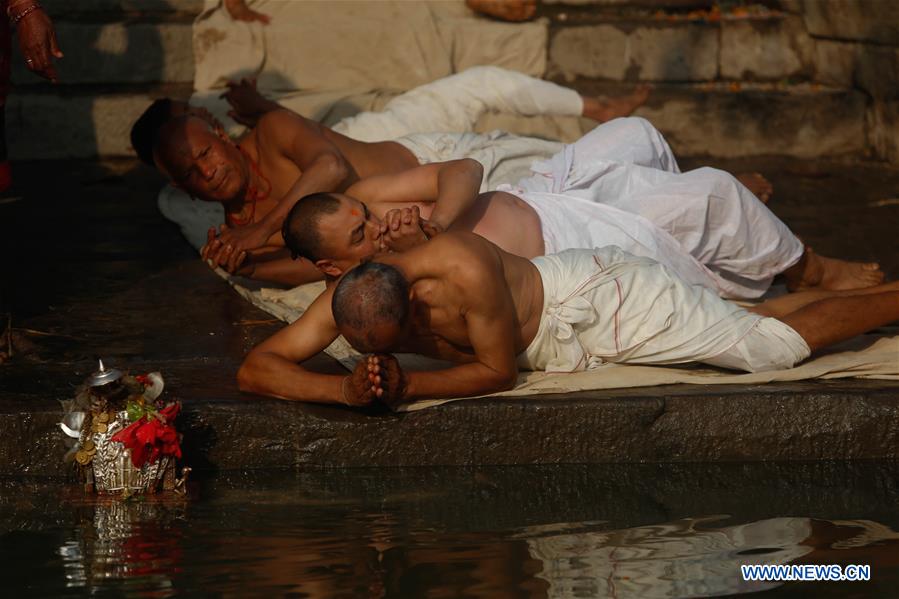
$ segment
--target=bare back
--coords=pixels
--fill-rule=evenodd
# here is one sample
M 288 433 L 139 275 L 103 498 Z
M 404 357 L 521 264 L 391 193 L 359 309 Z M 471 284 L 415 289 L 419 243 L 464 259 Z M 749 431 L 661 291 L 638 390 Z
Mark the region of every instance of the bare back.
M 408 348 L 418 353 L 458 362 L 473 362 L 478 342 L 472 337 L 480 334 L 479 327 L 472 328 L 472 317 L 477 314 L 490 315 L 489 320 L 500 322 L 507 316 L 509 325 L 503 333 L 515 355 L 525 350 L 536 334 L 543 306 L 542 280 L 535 266 L 528 260 L 504 251 L 479 236 L 460 232 L 441 235 L 428 243 L 401 254 L 385 254 L 376 259 L 400 268 L 412 283 L 413 301 L 414 335 L 407 340 Z

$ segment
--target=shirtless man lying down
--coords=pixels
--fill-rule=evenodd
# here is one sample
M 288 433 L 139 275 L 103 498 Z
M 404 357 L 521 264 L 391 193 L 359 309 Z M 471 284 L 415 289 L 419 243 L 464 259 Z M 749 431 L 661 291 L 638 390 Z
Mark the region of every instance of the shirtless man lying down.
M 282 235 L 294 254 L 313 262 L 325 274 L 334 278 L 374 252 L 385 249 L 399 251 L 427 238 L 420 227 L 434 218 L 437 232 L 448 229 L 474 231 L 506 251 L 528 259 L 569 249 L 616 245 L 630 253 L 660 261 L 688 283 L 703 285 L 723 297 L 746 299 L 762 296 L 776 275 L 783 274 L 790 290 L 807 288 L 842 289 L 865 287 L 881 283 L 882 273 L 875 264 L 860 264 L 820 256 L 806 248 L 787 226 L 729 173 L 707 167 L 684 173 L 665 170 L 664 165 L 675 161 L 665 143 L 655 152 L 638 151 L 619 140 L 633 140 L 655 130 L 642 118 L 620 118 L 601 125 L 548 161 L 534 165 L 535 174 L 515 186 L 501 185 L 499 190 L 477 195 L 478 185 L 463 185 L 456 185 L 451 206 L 440 207 L 441 188 L 465 171 L 472 171 L 462 180 L 477 181 L 480 165 L 472 160 L 430 164 L 394 174 L 371 177 L 353 184 L 345 194 L 318 194 L 301 199 L 288 215 Z M 442 172 L 452 164 L 453 175 Z
M 758 297 L 767 289 L 776 274 L 789 271 L 791 287 L 821 286 L 834 289 L 862 287 L 879 283 L 882 276 L 876 264 L 860 264 L 821 258 L 806 250 L 798 239 L 740 183 L 724 171 L 701 169 L 682 174 L 664 138 L 645 119 L 625 118 L 604 123 L 544 163 L 536 163 L 531 177 L 503 190 L 524 199 L 529 207 L 516 211 L 517 217 L 536 222 L 543 230 L 532 239 L 550 253 L 573 247 L 618 244 L 635 253 L 652 257 L 671 265 L 678 254 L 687 265 L 675 269 L 689 281 L 703 283 L 727 297 Z M 156 150 L 157 160 L 183 187 L 204 193 L 203 197 L 230 205 L 234 198 L 249 194 L 257 199 L 249 203 L 239 199 L 238 212 L 231 214 L 232 222 L 264 221 L 288 204 L 274 200 L 299 194 L 309 187 L 332 186 L 335 180 L 364 199 L 375 216 L 383 219 L 390 203 L 434 200 L 432 182 L 425 191 L 417 186 L 428 172 L 432 180 L 440 169 L 432 165 L 420 167 L 401 144 L 392 142 L 360 143 L 283 111 L 268 114 L 253 131 L 236 146 L 210 131 L 206 122 L 192 116 L 175 119 L 162 128 L 165 135 Z M 296 285 L 322 277 L 310 263 L 291 265 L 283 249 L 274 247 L 258 252 L 249 268 L 254 276 Z M 203 257 L 237 272 L 246 254 L 210 230 Z M 320 137 L 295 134 L 294 128 L 320 127 Z M 305 161 L 316 166 L 299 177 L 298 163 Z M 448 228 L 465 211 L 456 209 L 454 218 L 438 223 Z M 466 217 L 469 228 L 480 218 L 477 209 Z M 276 178 L 265 177 L 262 164 L 270 164 L 266 171 L 281 174 Z M 279 241 L 274 234 L 268 243 L 275 247 Z M 506 226 L 515 228 L 517 221 L 510 220 Z
M 382 254 L 345 274 L 339 283 L 322 294 L 299 319 L 252 350 L 237 373 L 241 390 L 294 400 L 365 405 L 377 399 L 393 404 L 421 399 L 473 396 L 509 389 L 514 385 L 519 369 L 577 371 L 602 363 L 669 364 L 696 362 L 752 372 L 792 367 L 820 348 L 899 319 L 899 284 L 895 283 L 857 291 L 811 291 L 787 295 L 747 310 L 721 299 L 702 286 L 688 285 L 656 262 L 627 254 L 612 246 L 590 250 L 573 250 L 529 260 L 506 253 L 481 237 L 468 233 L 447 233 L 406 252 Z M 308 371 L 299 364 L 327 347 L 340 333 L 359 351 L 370 354 L 349 376 L 325 375 Z M 429 372 L 403 372 L 387 352 L 410 351 L 455 362 L 451 369 Z

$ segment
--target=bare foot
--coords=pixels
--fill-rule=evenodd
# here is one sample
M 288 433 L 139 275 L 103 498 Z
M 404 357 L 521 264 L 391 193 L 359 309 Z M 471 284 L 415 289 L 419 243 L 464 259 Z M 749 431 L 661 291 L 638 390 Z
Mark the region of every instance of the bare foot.
M 506 21 L 518 22 L 527 21 L 535 16 L 537 5 L 537 0 L 466 0 L 466 5 L 475 12 Z
M 773 192 L 773 186 L 769 180 L 759 173 L 743 173 L 735 175 L 736 179 L 751 191 L 763 203 L 767 204 Z
M 608 98 L 603 96 L 595 97 L 583 97 L 583 116 L 601 122 L 606 122 L 615 118 L 627 116 L 646 102 L 650 94 L 651 86 L 647 84 L 641 84 L 630 94 L 614 98 Z
M 788 288 L 792 291 L 807 289 L 846 290 L 865 288 L 881 284 L 885 274 L 881 271 L 878 263 L 869 263 L 853 262 L 832 258 L 817 255 L 811 248 L 806 247 L 806 251 L 798 263 L 783 273 L 786 279 Z

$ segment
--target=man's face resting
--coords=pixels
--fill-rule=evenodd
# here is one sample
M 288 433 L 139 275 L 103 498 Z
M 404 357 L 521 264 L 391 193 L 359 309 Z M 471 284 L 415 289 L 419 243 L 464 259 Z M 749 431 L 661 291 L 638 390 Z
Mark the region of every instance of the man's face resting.
M 169 133 L 170 138 L 165 141 L 156 158 L 161 169 L 173 183 L 193 196 L 206 201 L 217 201 L 225 203 L 243 198 L 247 186 L 248 176 L 246 161 L 236 146 L 220 134 L 215 133 L 205 121 L 192 116 Z
M 364 203 L 342 194 L 339 208 L 335 213 L 322 215 L 318 222 L 318 231 L 322 241 L 322 254 L 326 260 L 344 272 L 381 250 L 379 246 L 381 220 L 370 212 Z

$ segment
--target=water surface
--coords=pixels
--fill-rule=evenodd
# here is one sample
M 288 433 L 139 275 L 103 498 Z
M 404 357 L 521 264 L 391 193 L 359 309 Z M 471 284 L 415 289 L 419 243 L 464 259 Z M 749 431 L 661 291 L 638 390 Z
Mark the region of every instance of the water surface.
M 881 463 L 793 465 L 581 466 L 312 471 L 222 474 L 199 481 L 190 500 L 170 496 L 144 500 L 96 500 L 65 481 L 5 480 L 0 485 L 0 543 L 4 578 L 17 596 L 112 595 L 163 597 L 175 595 L 353 597 L 696 597 L 761 592 L 760 596 L 899 597 L 899 465 Z M 738 566 L 749 563 L 871 564 L 871 582 L 750 583 L 741 580 Z

